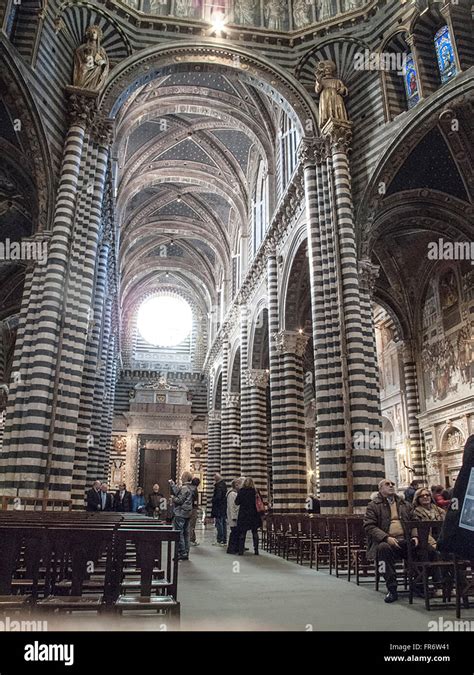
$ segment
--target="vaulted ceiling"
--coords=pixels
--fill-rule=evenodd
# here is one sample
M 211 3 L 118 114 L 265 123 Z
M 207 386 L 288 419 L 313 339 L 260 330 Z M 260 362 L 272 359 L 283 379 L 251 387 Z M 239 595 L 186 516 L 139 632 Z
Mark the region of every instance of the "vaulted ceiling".
M 116 153 L 117 167 L 117 204 L 120 223 L 120 254 L 122 305 L 124 315 L 145 296 L 163 287 L 176 288 L 188 295 L 206 313 L 216 304 L 218 288 L 224 287 L 225 299 L 229 301 L 232 256 L 236 251 L 238 235 L 247 233 L 251 197 L 260 157 L 270 175 L 274 173 L 276 131 L 278 111 L 274 103 L 233 74 L 225 75 L 195 66 L 184 68 L 146 84 L 135 91 L 123 106 L 117 119 Z

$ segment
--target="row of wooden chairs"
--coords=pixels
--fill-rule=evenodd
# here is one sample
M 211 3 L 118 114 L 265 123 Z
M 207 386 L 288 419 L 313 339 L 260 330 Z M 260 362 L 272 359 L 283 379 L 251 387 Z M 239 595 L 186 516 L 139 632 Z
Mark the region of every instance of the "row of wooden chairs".
M 72 512 L 68 514 L 3 512 L 0 516 L 0 610 L 33 608 L 38 611 L 68 611 L 85 610 L 122 612 L 132 610 L 155 610 L 179 620 L 180 604 L 177 599 L 178 573 L 178 561 L 177 550 L 179 535 L 171 526 L 136 514 L 90 514 Z
M 302 565 L 307 564 L 316 570 L 325 569 L 338 577 L 342 575 L 350 582 L 354 577 L 357 585 L 367 582 L 374 583 L 376 591 L 380 588 L 381 568 L 378 560 L 369 560 L 367 556 L 367 539 L 363 524 L 363 516 L 355 514 L 336 515 L 291 514 L 281 515 L 275 514 L 267 517 L 263 532 L 262 547 L 269 552 Z M 474 595 L 474 565 L 472 561 L 463 561 L 453 557 L 433 560 L 428 540 L 429 533 L 437 539 L 442 523 L 417 521 L 405 524 L 407 541 L 411 540 L 411 532 L 417 528 L 419 544 L 416 548 L 409 546 L 408 558 L 397 565 L 397 577 L 400 585 L 408 594 L 410 605 L 415 595 L 423 591 L 426 609 L 431 610 L 431 594 L 434 589 L 430 587 L 430 576 L 437 567 L 442 571 L 442 596 L 445 607 L 455 597 L 456 617 L 461 617 L 461 605 L 469 608 L 469 595 Z

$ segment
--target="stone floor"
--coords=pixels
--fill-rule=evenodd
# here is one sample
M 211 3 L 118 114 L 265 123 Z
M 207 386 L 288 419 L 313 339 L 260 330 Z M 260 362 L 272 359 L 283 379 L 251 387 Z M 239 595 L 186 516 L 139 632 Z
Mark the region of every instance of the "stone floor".
M 336 578 L 323 571 L 317 572 L 263 552 L 258 556 L 254 556 L 249 536 L 248 543 L 250 550 L 242 557 L 227 554 L 225 548 L 213 546 L 214 530 L 198 531 L 199 546 L 191 548 L 190 560 L 180 563 L 178 591 L 181 604 L 181 629 L 188 631 L 225 631 L 234 630 L 257 631 L 428 631 L 430 621 L 438 621 L 439 617 L 451 621 L 455 619 L 454 609 L 437 608 L 429 613 L 425 611 L 423 601 L 417 598 L 411 607 L 406 596 L 389 606 L 383 602 L 384 592 L 375 592 L 372 583 L 359 586 L 342 578 Z M 79 615 L 72 615 L 48 617 L 48 630 L 119 630 L 143 631 L 174 630 L 172 626 L 156 614 L 145 616 L 132 615 L 116 618 Z M 474 627 L 474 609 L 463 610 L 462 619 L 471 621 Z

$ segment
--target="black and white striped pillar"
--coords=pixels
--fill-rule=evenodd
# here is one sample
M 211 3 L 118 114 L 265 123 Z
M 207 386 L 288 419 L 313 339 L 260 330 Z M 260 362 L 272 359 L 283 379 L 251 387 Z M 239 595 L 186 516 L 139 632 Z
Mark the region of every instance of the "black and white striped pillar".
M 240 393 L 229 392 L 223 395 L 223 412 L 225 409 L 226 445 L 223 444 L 222 465 L 222 475 L 228 483 L 235 478 L 238 478 L 241 474 L 240 441 L 241 428 L 240 407 Z M 225 433 L 223 428 L 222 433 Z
M 426 479 L 426 466 L 424 442 L 418 419 L 420 412 L 419 396 L 416 363 L 413 341 L 406 340 L 401 343 L 399 352 L 402 362 L 405 390 L 407 419 L 410 450 L 409 464 L 414 471 L 413 475 L 413 479 Z
M 248 389 L 249 399 L 250 437 L 249 447 L 250 451 L 242 465 L 242 474 L 253 478 L 256 486 L 260 491 L 264 500 L 268 500 L 268 478 L 267 465 L 268 461 L 267 434 L 267 398 L 266 393 L 269 377 L 269 372 L 265 370 L 251 369 L 245 372 L 246 385 Z
M 281 397 L 279 383 L 279 358 L 276 346 L 276 339 L 279 329 L 278 282 L 278 273 L 275 242 L 271 242 L 266 248 L 267 262 L 267 286 L 269 362 L 270 370 L 270 395 L 271 435 L 271 461 L 272 473 L 268 499 L 275 511 L 280 511 L 284 508 L 285 498 L 284 484 L 285 480 L 285 469 L 284 465 L 285 457 L 282 447 L 285 438 L 284 419 L 284 401 Z
M 307 345 L 308 337 L 299 331 L 284 331 L 279 332 L 276 337 L 276 350 L 279 357 L 279 398 L 286 403 L 280 410 L 283 434 L 278 468 L 280 492 L 280 501 L 279 510 L 290 512 L 300 512 L 304 507 L 307 494 L 307 478 L 305 434 L 303 356 Z
M 214 488 L 214 475 L 221 472 L 221 410 L 210 410 L 208 416 L 208 434 L 207 457 L 206 485 L 207 507 L 207 517 L 210 517 L 212 499 Z

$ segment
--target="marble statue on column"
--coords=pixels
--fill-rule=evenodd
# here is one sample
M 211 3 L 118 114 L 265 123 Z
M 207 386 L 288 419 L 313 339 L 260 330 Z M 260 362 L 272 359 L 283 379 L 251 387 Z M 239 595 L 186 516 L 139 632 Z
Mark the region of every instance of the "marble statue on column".
M 255 17 L 255 4 L 254 0 L 235 0 L 234 5 L 234 20 L 237 24 L 246 25 L 254 25 Z
M 76 49 L 74 59 L 73 85 L 79 88 L 94 91 L 99 91 L 104 83 L 109 71 L 109 61 L 105 50 L 101 47 L 102 31 L 99 26 L 93 25 L 87 28 L 85 35 L 85 43 Z
M 192 18 L 194 15 L 194 11 L 193 0 L 176 0 L 175 9 L 175 16 L 182 18 Z
M 347 96 L 348 90 L 341 80 L 336 77 L 336 64 L 330 60 L 325 60 L 318 63 L 315 73 L 316 80 L 315 91 L 319 96 L 319 123 L 321 128 L 330 120 L 338 122 L 347 122 L 348 119 L 343 97 Z
M 281 31 L 285 29 L 285 25 L 286 3 L 282 0 L 268 0 L 265 6 L 265 14 L 266 24 L 269 29 Z
M 310 6 L 306 0 L 294 0 L 293 5 L 293 16 L 294 24 L 296 28 L 300 28 L 310 23 L 311 19 L 310 14 Z

